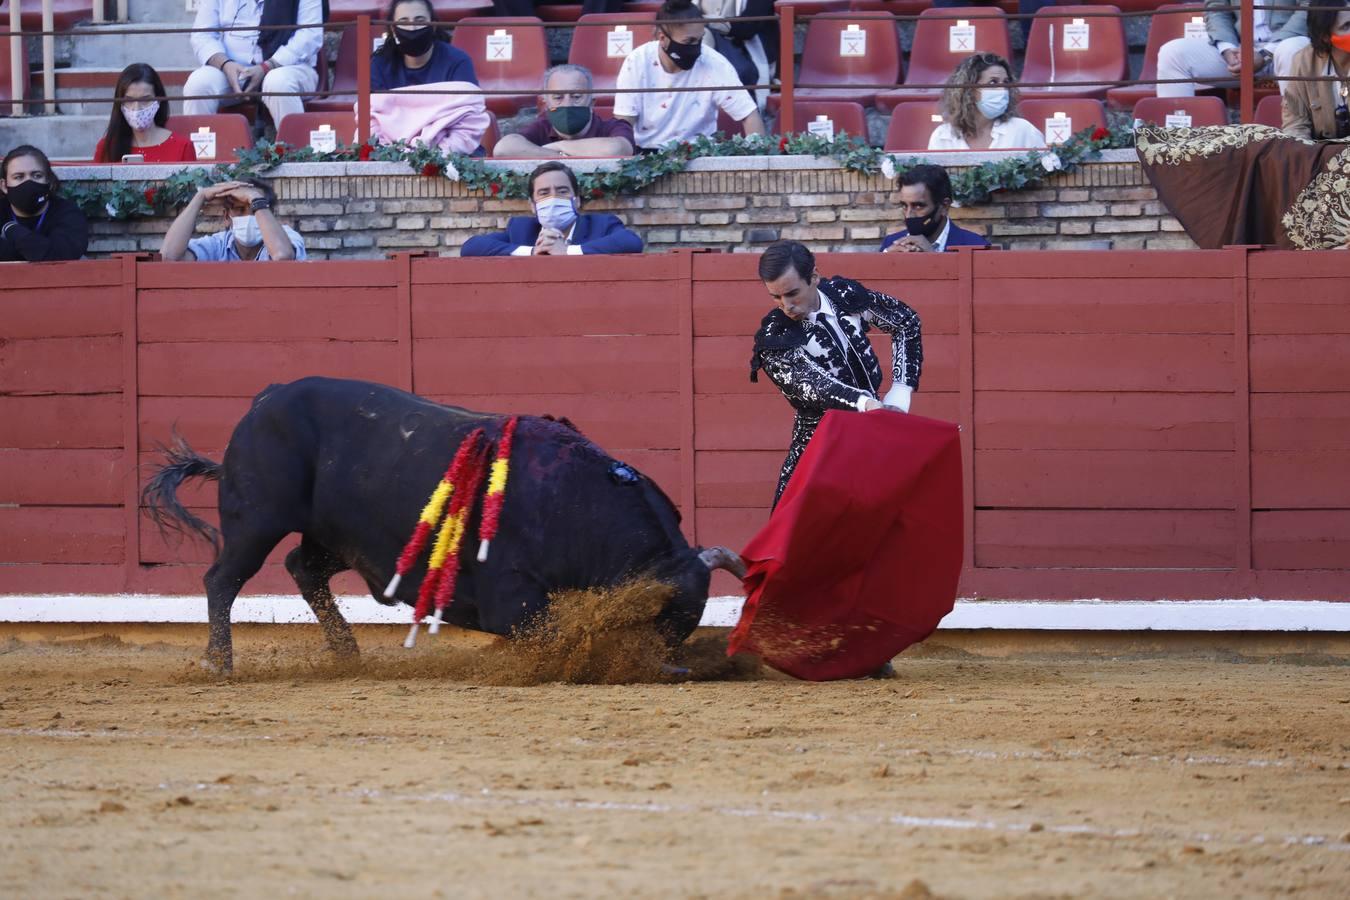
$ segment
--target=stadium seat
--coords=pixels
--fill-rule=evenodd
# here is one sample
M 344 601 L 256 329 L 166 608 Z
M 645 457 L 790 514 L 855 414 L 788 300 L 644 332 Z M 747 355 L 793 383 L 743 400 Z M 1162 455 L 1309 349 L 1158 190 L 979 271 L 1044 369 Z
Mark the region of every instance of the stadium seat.
M 388 4 L 377 0 L 329 0 L 329 11 L 328 22 L 333 23 L 353 22 L 361 15 L 369 15 L 374 21 L 383 18 Z
M 1081 0 L 1085 5 L 1094 6 L 1102 6 L 1111 5 L 1125 12 L 1147 12 L 1154 11 L 1164 4 L 1166 0 Z
M 493 8 L 492 0 L 431 0 L 438 22 L 457 22 L 469 17 L 490 15 Z
M 276 141 L 296 147 L 310 146 L 311 132 L 318 130 L 326 124 L 336 133 L 338 147 L 355 144 L 356 124 L 353 111 L 344 112 L 306 112 L 285 117 L 276 134 Z
M 826 84 L 838 87 L 812 88 L 797 88 L 795 98 L 805 100 L 849 100 L 872 106 L 878 93 L 898 83 L 903 73 L 898 32 L 894 17 L 884 13 L 830 13 L 817 16 L 809 22 L 797 80 L 797 84 Z M 775 112 L 780 101 L 779 94 L 768 97 L 768 112 Z M 862 55 L 845 55 L 845 47 Z
M 917 16 L 932 6 L 931 0 L 851 0 L 848 9 L 854 11 L 885 12 L 897 16 Z
M 541 19 L 535 17 L 472 17 L 463 19 L 454 29 L 451 43 L 472 57 L 480 85 L 485 91 L 510 90 L 511 94 L 485 95 L 487 109 L 499 115 L 512 116 L 521 109 L 535 105 L 543 75 L 548 67 L 547 44 Z M 489 38 L 501 34 L 511 37 L 510 46 L 494 46 L 489 50 Z
M 1112 5 L 1095 6 L 1060 6 L 1044 7 L 1035 14 L 1027 47 L 1021 81 L 1026 83 L 1051 82 L 1055 87 L 1024 88 L 1022 92 L 1025 97 L 1077 97 L 1103 99 L 1110 84 L 1086 84 L 1082 82 L 1120 81 L 1128 76 L 1127 51 L 1122 20 L 1115 18 L 1090 16 L 1120 10 Z M 1066 35 L 1066 26 L 1087 28 L 1086 38 L 1075 34 Z M 1086 49 L 1065 49 L 1066 45 L 1082 47 Z
M 796 17 L 813 16 L 831 12 L 841 12 L 849 10 L 849 0 L 775 0 L 774 6 L 776 11 L 780 10 L 785 7 L 792 7 Z
M 1139 79 L 1144 80 L 1157 78 L 1157 58 L 1161 47 L 1169 41 L 1184 37 L 1185 24 L 1198 16 L 1203 22 L 1203 4 L 1168 4 L 1160 6 L 1151 18 Z M 1114 108 L 1131 109 L 1140 99 L 1156 96 L 1156 85 L 1150 83 L 1107 89 L 1107 103 Z
M 330 90 L 336 92 L 327 97 L 311 99 L 305 102 L 306 110 L 312 112 L 341 111 L 351 111 L 356 101 L 357 81 L 357 29 L 353 26 L 343 30 L 339 41 L 335 63 L 333 69 L 334 74 Z
M 885 142 L 884 149 L 890 151 L 926 151 L 933 131 L 942 123 L 939 105 L 936 101 L 919 100 L 900 103 L 894 107 Z
M 623 28 L 631 32 L 633 49 L 651 40 L 655 14 L 642 13 L 583 15 L 578 21 L 578 27 L 574 29 L 568 59 L 569 63 L 587 68 L 592 74 L 595 90 L 613 89 L 626 55 L 609 56 L 609 34 Z M 596 102 L 614 103 L 613 93 L 596 94 Z M 597 20 L 610 24 L 592 24 Z
M 1216 97 L 1206 96 L 1172 98 L 1146 97 L 1138 101 L 1133 110 L 1133 118 L 1150 124 L 1165 125 L 1167 116 L 1177 112 L 1191 117 L 1191 127 L 1219 126 L 1228 124 L 1228 111 L 1223 101 Z
M 905 80 L 907 84 L 942 84 L 959 63 L 974 52 L 992 52 L 1011 60 L 1010 37 L 1006 14 L 998 7 L 969 7 L 965 8 L 936 8 L 923 10 L 918 19 Z M 899 102 L 922 99 L 938 99 L 942 90 L 906 87 L 877 94 L 876 103 L 878 110 L 889 112 Z M 975 29 L 974 39 L 969 47 L 963 42 L 958 45 L 951 31 L 962 20 L 968 21 Z
M 80 22 L 91 20 L 93 13 L 93 0 L 52 0 L 54 27 L 59 30 L 71 29 Z M 40 31 L 42 27 L 42 0 L 21 0 L 20 11 L 20 26 L 22 31 Z M 0 5 L 0 21 L 8 26 L 12 0 L 4 0 Z
M 1070 120 L 1069 134 L 1075 134 L 1089 128 L 1106 127 L 1107 121 L 1103 103 L 1098 100 L 1082 98 L 1030 99 L 1024 98 L 1020 104 L 1020 116 L 1028 121 L 1044 134 L 1049 142 L 1052 136 L 1048 131 L 1047 120 L 1056 117 L 1058 113 L 1063 113 Z
M 237 160 L 237 149 L 252 148 L 253 142 L 249 122 L 243 115 L 236 113 L 219 113 L 210 115 L 186 115 L 170 116 L 164 126 L 173 132 L 189 136 L 203 128 L 208 129 L 216 135 L 216 155 L 212 157 L 198 157 L 199 161 L 227 162 Z
M 1282 128 L 1282 103 L 1280 95 L 1276 93 L 1262 97 L 1256 106 L 1254 116 L 1255 124 L 1265 125 L 1277 128 Z
M 849 101 L 795 101 L 793 105 L 794 117 L 793 133 L 804 133 L 808 131 L 808 124 L 821 116 L 825 116 L 831 121 L 835 135 L 845 132 L 852 136 L 868 137 L 865 111 L 861 104 Z M 781 128 L 776 125 L 776 133 L 782 133 Z

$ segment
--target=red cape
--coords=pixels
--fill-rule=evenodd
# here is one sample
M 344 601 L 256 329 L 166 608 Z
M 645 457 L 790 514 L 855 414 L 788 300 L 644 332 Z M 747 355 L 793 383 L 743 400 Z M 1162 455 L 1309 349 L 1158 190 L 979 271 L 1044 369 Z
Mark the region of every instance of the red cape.
M 730 639 L 728 652 L 746 651 L 759 654 L 768 665 L 801 679 L 824 680 L 859 677 L 873 672 L 905 648 L 928 637 L 954 605 L 963 556 L 962 474 L 959 430 L 955 424 L 885 410 L 861 414 L 831 410 L 822 420 L 769 521 L 741 552 L 748 569 L 744 582 L 748 594 L 741 618 Z

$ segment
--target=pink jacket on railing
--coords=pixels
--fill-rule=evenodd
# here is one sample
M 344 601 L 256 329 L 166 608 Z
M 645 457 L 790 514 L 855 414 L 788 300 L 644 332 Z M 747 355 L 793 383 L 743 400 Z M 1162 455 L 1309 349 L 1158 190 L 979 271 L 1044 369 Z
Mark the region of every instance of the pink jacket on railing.
M 441 90 L 476 90 L 477 86 L 467 82 L 443 82 L 399 88 L 393 93 L 371 94 L 371 133 L 373 138 L 382 143 L 403 140 L 435 146 L 444 152 L 471 153 L 478 148 L 490 122 L 481 93 L 437 94 L 425 92 Z

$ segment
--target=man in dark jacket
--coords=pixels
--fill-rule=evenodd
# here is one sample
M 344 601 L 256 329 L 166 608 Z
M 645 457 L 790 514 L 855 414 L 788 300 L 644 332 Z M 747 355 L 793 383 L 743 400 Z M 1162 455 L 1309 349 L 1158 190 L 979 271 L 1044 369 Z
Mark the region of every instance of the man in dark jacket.
M 953 197 L 950 177 L 942 166 L 921 163 L 901 173 L 898 180 L 900 195 L 897 208 L 905 220 L 905 229 L 886 236 L 881 245 L 881 252 L 942 252 L 951 247 L 962 246 L 988 247 L 989 243 L 983 236 L 957 226 L 950 220 L 949 213 Z
M 4 197 L 0 199 L 0 261 L 55 261 L 80 259 L 86 251 L 88 242 L 88 226 L 86 218 L 74 203 L 56 195 L 59 183 L 45 154 L 34 146 L 22 145 L 11 150 L 4 158 L 2 168 Z
M 460 256 L 586 255 L 642 252 L 643 242 L 639 236 L 625 228 L 619 218 L 610 214 L 584 214 L 579 212 L 579 187 L 575 174 L 561 162 L 545 162 L 530 174 L 529 187 L 534 217 L 511 217 L 506 230 L 470 238 L 461 249 Z

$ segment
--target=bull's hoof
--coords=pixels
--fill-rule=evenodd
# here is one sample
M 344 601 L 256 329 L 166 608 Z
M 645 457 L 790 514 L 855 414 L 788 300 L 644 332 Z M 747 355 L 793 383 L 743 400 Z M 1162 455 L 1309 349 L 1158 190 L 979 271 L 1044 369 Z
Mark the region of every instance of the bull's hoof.
M 200 660 L 199 664 L 202 669 L 214 675 L 221 677 L 229 677 L 233 671 L 232 661 L 227 661 L 221 662 L 208 656 Z
M 897 674 L 891 662 L 888 661 L 876 670 L 871 673 L 866 677 L 873 679 L 892 679 L 897 678 Z

